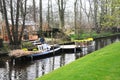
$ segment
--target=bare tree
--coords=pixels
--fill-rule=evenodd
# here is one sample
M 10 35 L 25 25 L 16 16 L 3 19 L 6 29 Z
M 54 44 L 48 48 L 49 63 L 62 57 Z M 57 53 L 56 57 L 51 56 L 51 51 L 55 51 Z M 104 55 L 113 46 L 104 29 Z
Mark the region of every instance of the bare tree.
M 59 17 L 60 21 L 59 19 L 60 23 L 59 21 L 60 27 L 60 29 L 64 28 L 65 23 L 63 22 L 65 22 L 64 17 L 65 10 L 66 4 L 66 0 L 57 0 L 58 8 L 59 13 Z
M 53 28 L 54 24 L 54 18 L 53 9 L 52 0 L 48 0 L 48 9 L 47 14 L 48 12 L 47 16 L 48 26 L 49 27 Z
M 27 13 L 27 0 L 25 0 L 25 4 L 24 5 L 25 7 L 23 13 L 23 21 L 21 31 L 19 39 L 20 44 L 21 43 L 23 32 L 25 28 L 25 21 Z
M 89 24 L 91 13 L 91 2 L 89 0 L 89 6 L 86 5 L 86 3 L 85 1 L 83 6 L 83 0 L 80 0 L 80 3 L 82 11 L 84 12 L 87 17 L 87 20 Z M 89 8 L 89 9 L 86 8 L 90 7 Z
M 42 0 L 40 0 L 39 3 L 39 16 L 40 14 L 39 19 L 39 23 L 40 29 L 39 27 L 40 34 L 39 32 L 40 35 L 38 36 L 42 36 L 42 23 L 43 25 L 42 16 Z
M 33 21 L 36 22 L 36 5 L 35 0 L 33 0 Z
M 98 16 L 98 0 L 94 0 L 94 26 L 95 28 L 97 33 L 99 33 L 98 22 L 97 18 Z
M 52 0 L 50 0 L 50 9 L 51 15 L 51 19 L 50 24 L 52 29 L 55 25 L 53 24 L 55 24 L 54 21 L 54 13 L 53 15 L 54 11 L 53 13 L 53 7 Z
M 21 43 L 21 42 L 23 31 L 25 27 L 25 23 L 26 9 L 27 0 L 24 1 L 24 8 L 23 21 L 23 25 L 21 30 L 20 31 L 19 33 L 19 28 L 17 27 L 21 24 L 19 24 L 20 10 L 20 5 L 21 1 L 19 0 L 15 1 L 14 4 L 15 4 L 17 5 L 13 7 L 13 1 L 14 0 L 10 0 L 10 4 L 9 2 L 10 6 L 10 10 L 11 20 L 12 24 L 11 25 L 12 29 L 11 30 L 10 25 L 8 19 L 8 12 L 6 8 L 7 7 L 6 4 L 7 2 L 4 0 L 2 0 L 4 9 L 4 14 L 6 27 L 9 40 L 10 44 L 14 47 L 12 48 L 19 48 L 18 44 L 19 46 Z M 15 10 L 12 9 L 15 8 L 16 9 L 16 12 L 14 12 Z M 14 14 L 14 13 L 16 13 L 15 17 Z
M 0 0 L 0 12 L 3 13 L 3 7 L 2 0 Z
M 11 44 L 13 44 L 12 35 L 10 34 L 10 30 L 9 26 L 8 17 L 6 16 L 8 16 L 6 8 L 6 4 L 5 0 L 2 0 L 3 3 L 4 15 L 6 26 L 8 37 L 10 41 Z
M 74 5 L 74 22 L 75 30 L 75 34 L 77 34 L 77 1 L 79 0 L 75 0 Z
M 50 0 L 48 0 L 48 14 L 47 15 L 48 27 L 50 27 Z

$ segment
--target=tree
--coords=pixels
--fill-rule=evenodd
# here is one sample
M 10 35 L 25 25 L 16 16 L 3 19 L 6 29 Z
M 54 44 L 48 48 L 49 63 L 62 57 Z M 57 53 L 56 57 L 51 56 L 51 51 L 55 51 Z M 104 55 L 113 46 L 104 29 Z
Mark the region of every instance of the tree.
M 27 12 L 26 8 L 27 10 L 27 0 L 25 0 L 25 4 L 24 5 L 25 7 L 23 13 L 23 21 L 21 31 L 19 39 L 20 44 L 21 43 L 23 32 L 25 28 L 25 21 Z
M 50 27 L 50 1 L 52 0 L 48 0 L 48 14 L 47 15 L 48 27 Z
M 33 21 L 36 22 L 36 7 L 35 0 L 33 0 Z
M 10 26 L 8 19 L 8 15 L 7 6 L 6 5 L 7 1 L 3 0 L 2 0 L 3 4 L 4 11 L 4 15 L 6 27 L 9 40 L 11 46 L 13 46 L 13 48 L 17 48 L 21 47 L 19 46 L 21 43 L 22 35 L 25 27 L 25 23 L 26 9 L 27 0 L 24 0 L 24 10 L 22 18 L 23 20 L 21 21 L 23 21 L 21 30 L 19 30 L 18 26 L 21 24 L 19 24 L 20 10 L 20 5 L 21 1 L 19 0 L 16 1 L 10 0 L 9 5 L 10 3 L 10 14 L 12 25 L 11 23 L 12 29 Z M 13 5 L 15 5 L 16 3 L 16 6 L 13 7 Z M 15 16 L 13 15 L 16 14 Z
M 7 14 L 8 16 L 6 8 L 6 4 L 5 0 L 2 0 L 3 4 L 4 14 L 6 26 L 7 31 L 9 40 L 10 40 L 10 43 L 13 44 L 12 35 L 11 36 L 10 31 L 8 19 Z
M 42 0 L 40 0 L 39 3 L 39 27 L 40 25 L 39 32 L 40 30 L 39 35 L 40 36 L 42 36 L 43 32 L 42 34 L 42 23 L 43 25 L 42 16 Z
M 75 0 L 74 5 L 74 22 L 75 30 L 75 34 L 77 34 L 77 1 L 79 0 Z
M 2 0 L 0 0 L 0 12 L 3 13 L 3 7 Z
M 91 11 L 91 4 L 89 0 L 89 5 L 90 6 L 86 5 L 86 0 L 85 3 L 83 0 L 80 0 L 80 3 L 82 11 L 84 12 L 87 18 L 88 23 L 90 21 Z M 89 8 L 87 11 L 88 6 Z M 83 1 L 84 3 L 84 4 L 83 6 Z
M 98 0 L 94 0 L 94 26 L 95 28 L 97 33 L 99 33 L 98 22 L 97 18 L 98 16 Z
M 54 20 L 53 11 L 52 7 L 53 9 L 52 4 L 52 0 L 48 0 L 48 7 L 47 14 L 47 18 L 48 28 L 53 28 L 54 26 Z
M 100 18 L 100 22 L 98 23 L 100 23 L 100 27 L 103 29 L 115 27 L 119 26 L 119 12 L 120 4 L 119 0 L 109 0 L 111 1 L 107 0 L 102 0 L 98 3 L 100 3 L 100 11 L 101 9 L 100 13 L 100 17 L 98 18 Z
M 93 7 L 92 9 L 93 4 L 92 6 L 93 1 L 91 0 L 85 0 L 87 1 L 83 0 L 80 0 L 80 5 L 82 12 L 84 20 L 83 24 L 84 23 L 83 27 L 84 25 L 84 30 L 85 32 L 85 27 L 88 29 L 87 32 L 91 32 L 93 25 Z
M 65 10 L 66 4 L 66 0 L 59 0 L 57 1 L 59 14 L 59 19 L 60 23 L 59 21 L 60 27 L 60 29 L 64 28 L 65 23 L 63 22 L 65 22 L 64 17 Z

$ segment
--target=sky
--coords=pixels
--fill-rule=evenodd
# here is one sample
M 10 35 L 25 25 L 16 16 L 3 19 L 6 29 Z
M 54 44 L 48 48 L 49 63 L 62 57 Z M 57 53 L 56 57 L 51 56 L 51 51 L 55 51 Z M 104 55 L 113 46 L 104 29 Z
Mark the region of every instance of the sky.
M 74 15 L 73 16 L 74 12 L 74 1 L 76 0 L 64 0 L 68 2 L 67 3 L 65 11 L 71 13 L 67 16 L 70 16 L 70 14 L 72 18 Z M 42 0 L 43 6 L 43 16 L 45 14 L 46 16 L 46 13 L 48 5 L 48 0 Z M 58 9 L 56 0 L 52 0 L 53 4 L 53 11 L 55 11 L 55 12 L 59 10 L 57 9 L 57 7 Z M 89 5 L 88 0 L 82 0 L 83 4 L 83 7 L 85 2 L 86 4 L 86 8 L 88 9 L 86 9 L 89 13 Z M 28 0 L 28 4 L 31 4 L 32 6 L 33 0 Z M 41 0 L 35 0 L 37 4 L 36 4 L 39 8 L 39 1 Z M 83 14 L 84 15 L 85 15 L 84 11 Z M 79 1 L 80 0 L 78 0 L 78 1 Z M 45 12 L 45 13 L 44 14 L 44 12 Z
M 74 1 L 76 0 L 64 0 L 68 2 L 67 3 L 66 9 L 70 11 L 70 10 L 73 11 L 75 10 L 73 10 L 74 8 Z M 48 0 L 42 0 L 43 6 L 43 10 L 46 10 L 47 8 L 47 6 Z M 52 0 L 53 4 L 53 8 L 56 9 L 57 5 L 57 1 L 56 3 L 57 0 Z M 83 3 L 86 3 L 86 4 L 87 10 L 88 8 L 89 9 L 89 5 L 88 0 L 82 0 Z M 28 0 L 28 4 L 31 5 L 32 5 L 33 1 L 34 0 Z M 39 6 L 39 1 L 41 0 L 35 0 L 37 6 Z M 78 0 L 78 1 L 79 1 L 80 0 Z M 84 5 L 85 4 L 83 4 L 83 5 Z M 88 10 L 88 11 L 89 11 L 89 10 Z
M 74 0 L 68 0 L 67 3 L 67 7 L 68 7 L 72 8 L 73 6 Z M 43 9 L 47 8 L 47 6 L 48 0 L 44 0 L 42 1 L 43 5 Z M 52 0 L 54 6 L 56 6 L 57 5 L 56 0 Z M 31 5 L 32 5 L 32 0 L 28 0 L 28 4 Z M 36 5 L 39 6 L 39 0 L 34 0 L 36 1 Z

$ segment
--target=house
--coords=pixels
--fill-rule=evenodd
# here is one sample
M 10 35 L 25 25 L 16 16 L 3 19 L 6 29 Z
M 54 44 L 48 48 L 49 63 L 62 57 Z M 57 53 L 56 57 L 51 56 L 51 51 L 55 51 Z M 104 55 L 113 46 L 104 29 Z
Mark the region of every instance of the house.
M 24 35 L 23 33 L 24 37 L 27 33 L 28 35 L 29 40 L 34 40 L 38 39 L 37 31 L 39 30 L 38 23 L 37 25 L 34 21 L 30 21 L 26 20 L 25 23 Z
M 30 21 L 26 20 L 25 23 L 25 28 L 23 34 L 22 40 L 34 40 L 38 39 L 37 32 L 38 28 L 38 24 L 37 26 L 36 23 L 34 21 Z M 1 31 L 0 37 L 1 35 L 1 39 L 2 37 L 4 41 L 9 41 L 8 38 L 6 29 L 5 24 L 5 22 L 1 22 L 0 30 L 1 28 L 0 32 Z M 20 20 L 19 18 L 19 20 L 18 24 L 19 22 L 18 31 L 21 31 L 21 28 L 23 24 L 21 23 L 23 23 L 21 18 Z M 11 20 L 8 20 L 10 28 L 11 26 L 12 28 L 12 24 Z M 14 21 L 15 23 L 15 20 Z M 27 37 L 26 38 L 26 36 L 27 36 Z

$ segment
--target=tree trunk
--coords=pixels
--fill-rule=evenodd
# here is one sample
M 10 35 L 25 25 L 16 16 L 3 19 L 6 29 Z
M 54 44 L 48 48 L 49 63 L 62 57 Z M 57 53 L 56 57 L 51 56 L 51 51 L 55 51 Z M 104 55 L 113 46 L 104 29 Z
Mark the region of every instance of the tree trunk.
M 2 0 L 0 0 L 0 12 L 3 13 L 3 7 Z
M 33 20 L 36 24 L 36 7 L 35 0 L 33 0 L 33 11 L 34 9 L 33 14 Z
M 48 14 L 47 15 L 48 27 L 49 29 L 50 24 L 49 26 L 50 22 L 50 0 L 48 0 Z
M 97 0 L 94 0 L 94 28 L 95 28 L 97 33 L 99 33 L 98 23 L 97 18 L 98 8 L 98 4 Z
M 65 24 L 64 20 L 64 16 L 66 3 L 64 0 L 58 0 L 58 6 L 59 14 L 60 24 L 59 22 L 60 26 L 60 29 L 63 29 Z
M 25 0 L 25 2 L 24 7 L 25 5 L 23 16 L 23 22 L 21 31 L 19 39 L 19 43 L 21 43 L 22 39 L 22 37 L 25 27 L 25 23 L 26 13 L 27 1 L 28 0 Z
M 75 30 L 75 34 L 77 34 L 77 0 L 75 0 L 74 5 L 74 22 Z
M 12 28 L 13 42 L 15 39 L 15 27 L 14 22 L 13 9 L 13 5 L 12 7 L 13 3 L 12 0 L 10 0 L 10 6 L 11 16 Z
M 39 37 L 42 36 L 43 32 L 42 31 L 42 23 L 43 25 L 42 18 L 42 0 L 40 0 L 39 5 L 40 10 L 38 11 L 40 11 L 39 14 L 40 14 L 39 19 L 39 27 L 40 25 L 39 32 L 40 30 L 39 34 Z
M 15 45 L 19 45 L 20 43 L 18 41 L 19 31 L 18 33 L 19 20 L 19 12 L 20 4 L 20 0 L 17 0 L 17 5 L 16 10 L 17 8 L 16 16 L 16 18 L 15 27 L 16 25 L 15 30 L 15 38 L 14 43 Z
M 9 25 L 7 12 L 6 8 L 6 4 L 5 0 L 1 0 L 3 1 L 3 3 L 4 15 L 6 26 L 8 37 L 11 45 L 12 43 L 13 45 L 12 34 L 11 36 Z

